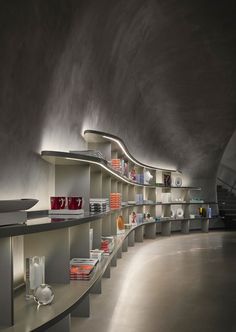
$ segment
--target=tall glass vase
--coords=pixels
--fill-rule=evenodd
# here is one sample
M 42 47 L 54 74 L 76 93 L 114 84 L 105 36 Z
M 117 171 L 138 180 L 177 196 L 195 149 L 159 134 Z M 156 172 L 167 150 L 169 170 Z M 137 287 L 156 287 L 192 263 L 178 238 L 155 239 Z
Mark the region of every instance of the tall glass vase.
M 34 256 L 32 257 L 26 258 L 26 299 L 28 300 L 33 298 L 33 294 L 35 289 L 40 285 L 45 283 L 45 257 L 43 256 Z

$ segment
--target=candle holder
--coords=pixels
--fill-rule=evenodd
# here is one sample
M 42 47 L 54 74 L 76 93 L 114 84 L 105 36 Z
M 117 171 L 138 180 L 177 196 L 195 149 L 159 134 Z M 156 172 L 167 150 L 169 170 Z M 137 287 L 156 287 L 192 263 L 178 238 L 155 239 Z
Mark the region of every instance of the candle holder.
M 51 286 L 46 284 L 42 284 L 36 288 L 34 292 L 34 299 L 36 303 L 37 301 L 38 306 L 51 304 L 54 298 L 54 293 Z
M 25 296 L 27 300 L 32 299 L 33 299 L 35 289 L 40 286 L 40 285 L 45 283 L 45 257 L 43 256 L 34 256 L 32 257 L 26 258 L 26 294 Z

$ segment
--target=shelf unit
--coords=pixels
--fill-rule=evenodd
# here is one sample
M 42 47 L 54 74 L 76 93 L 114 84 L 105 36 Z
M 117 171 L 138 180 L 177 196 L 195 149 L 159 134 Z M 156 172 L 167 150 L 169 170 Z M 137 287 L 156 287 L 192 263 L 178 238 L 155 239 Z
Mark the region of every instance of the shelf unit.
M 181 174 L 177 171 L 156 168 L 138 162 L 128 151 L 124 143 L 115 136 L 88 130 L 85 135 L 88 144 L 88 148 L 102 152 L 104 158 L 93 156 L 87 156 L 76 152 L 42 151 L 42 158 L 55 166 L 55 196 L 82 196 L 85 202 L 84 206 L 85 214 L 78 217 L 74 216 L 70 218 L 41 216 L 42 218 L 28 220 L 26 224 L 0 227 L 0 270 L 2 282 L 0 286 L 0 331 L 43 331 L 48 328 L 48 331 L 66 332 L 70 330 L 70 315 L 85 317 L 89 316 L 89 293 L 102 293 L 102 277 L 110 277 L 111 271 L 111 266 L 116 266 L 118 258 L 122 258 L 122 252 L 126 252 L 129 246 L 134 246 L 136 242 L 142 242 L 144 238 L 155 238 L 157 233 L 168 237 L 172 231 L 179 230 L 187 234 L 194 222 L 203 232 L 208 232 L 210 218 L 197 217 L 191 220 L 190 215 L 196 214 L 198 206 L 213 207 L 213 215 L 217 215 L 217 202 L 197 202 L 191 203 L 191 192 L 200 191 L 199 187 L 164 187 L 163 182 L 163 172 L 171 174 Z M 24 300 L 24 290 L 14 291 L 13 271 L 15 255 L 12 245 L 12 237 L 23 235 L 24 239 L 24 258 L 33 255 L 44 255 L 46 259 L 46 282 L 53 286 L 55 293 L 55 299 L 52 305 L 36 309 L 36 305 Z M 90 257 L 89 241 L 90 228 L 93 228 L 93 249 L 100 247 L 101 237 L 113 235 L 115 239 L 115 250 L 99 264 L 93 277 L 90 281 L 70 281 L 69 274 L 69 260 L 74 257 Z M 141 193 L 147 202 L 140 204 L 131 204 L 103 213 L 93 215 L 89 213 L 89 198 L 110 198 L 110 192 L 120 192 L 124 202 L 135 201 L 136 195 Z M 137 173 L 142 173 L 148 169 L 153 176 L 153 180 L 148 184 L 136 183 L 113 169 L 108 162 L 112 158 L 123 158 L 128 164 L 129 170 L 135 168 Z M 129 229 L 123 234 L 117 235 L 116 219 L 120 214 L 128 224 L 129 214 L 134 211 L 138 213 L 150 213 L 154 218 Z M 171 209 L 175 209 L 180 206 L 184 209 L 184 218 L 171 218 Z

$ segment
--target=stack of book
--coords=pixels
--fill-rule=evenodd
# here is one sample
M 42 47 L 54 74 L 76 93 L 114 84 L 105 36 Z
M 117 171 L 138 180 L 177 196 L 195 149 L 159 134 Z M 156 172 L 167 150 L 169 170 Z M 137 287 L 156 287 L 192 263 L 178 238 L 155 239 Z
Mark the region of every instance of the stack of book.
M 104 256 L 104 252 L 103 250 L 95 249 L 94 250 L 90 250 L 90 258 L 94 258 L 99 260 L 99 262 L 103 260 Z
M 112 236 L 108 236 L 106 237 L 102 237 L 101 244 L 101 250 L 105 251 L 104 252 L 104 255 L 110 255 L 112 252 L 114 248 L 115 243 L 114 242 L 114 237 Z
M 122 173 L 122 164 L 121 159 L 112 159 L 111 161 L 111 165 L 114 170 L 120 173 Z
M 99 260 L 98 259 L 90 258 L 73 258 L 70 262 L 70 279 L 73 280 L 90 280 L 93 275 L 94 275 L 95 269 L 96 266 Z
M 109 199 L 105 198 L 90 198 L 90 202 L 89 204 L 90 208 L 90 212 L 91 214 L 102 213 L 109 211 Z
M 120 208 L 121 206 L 121 194 L 119 193 L 110 193 L 110 208 L 113 209 Z
M 136 182 L 141 183 L 139 184 L 144 184 L 144 174 L 136 174 Z

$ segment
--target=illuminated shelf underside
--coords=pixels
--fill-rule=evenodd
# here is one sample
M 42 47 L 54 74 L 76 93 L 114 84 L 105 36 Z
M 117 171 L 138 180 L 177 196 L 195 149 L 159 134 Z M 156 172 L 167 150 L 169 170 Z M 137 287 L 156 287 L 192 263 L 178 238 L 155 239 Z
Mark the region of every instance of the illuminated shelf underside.
M 82 164 L 80 165 L 89 164 L 94 165 L 107 172 L 113 177 L 121 181 L 135 186 L 146 187 L 156 189 L 154 188 L 163 189 L 184 189 L 201 190 L 201 187 L 171 187 L 173 186 L 167 187 L 161 186 L 160 184 L 154 185 L 142 184 L 132 181 L 126 177 L 121 175 L 110 167 L 105 159 L 100 158 L 91 156 L 86 156 L 81 154 L 68 152 L 50 151 L 42 151 L 41 154 L 42 158 L 48 162 L 57 165 L 75 165 Z

